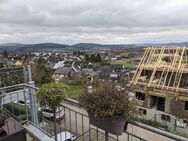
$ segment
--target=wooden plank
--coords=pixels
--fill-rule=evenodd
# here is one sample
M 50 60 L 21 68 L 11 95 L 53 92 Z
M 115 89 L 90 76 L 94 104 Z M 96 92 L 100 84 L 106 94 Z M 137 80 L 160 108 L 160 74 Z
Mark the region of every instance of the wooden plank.
M 162 88 L 165 86 L 167 78 L 169 71 L 170 66 L 171 67 L 170 65 L 167 70 L 167 71 L 164 81 Z M 172 70 L 174 70 L 173 65 L 174 67 L 174 63 L 176 60 L 176 55 L 175 58 L 173 60 L 172 65 Z M 174 54 L 177 54 L 179 49 L 178 47 L 176 50 L 176 53 Z
M 137 78 L 133 79 L 134 80 L 133 84 L 136 85 L 136 83 L 137 83 L 141 73 L 143 69 L 144 64 L 147 57 L 147 54 L 150 54 L 150 52 L 152 49 L 151 47 L 150 51 L 148 48 L 148 51 L 145 55 L 142 62 L 141 66 L 139 66 L 139 70 L 136 71 L 137 75 L 136 73 L 136 77 Z
M 150 49 L 148 47 L 144 53 L 143 57 L 142 57 L 140 62 L 139 65 L 138 65 L 136 70 L 132 79 L 131 84 L 133 83 L 133 85 L 135 81 L 135 77 L 137 76 L 138 71 L 140 68 L 141 64 L 143 64 L 143 61 L 146 55 Z
M 184 88 L 178 88 L 178 91 L 188 93 L 188 89 Z M 163 90 L 167 90 L 167 87 L 168 86 L 161 87 L 163 86 L 159 85 L 159 88 Z M 138 86 L 139 85 L 145 86 L 143 85 L 148 84 L 143 82 L 138 82 Z M 173 91 L 174 89 L 174 87 L 169 87 L 168 90 L 169 90 Z M 150 87 L 155 87 L 155 84 L 151 84 Z M 143 87 L 142 86 L 142 88 L 143 88 Z
M 159 66 L 161 62 L 162 56 L 165 50 L 165 47 L 163 47 L 162 50 L 161 50 L 158 58 L 156 64 L 154 64 L 153 69 L 153 71 L 149 81 L 148 86 L 149 87 L 151 83 L 152 82 L 157 70 L 157 69 Z

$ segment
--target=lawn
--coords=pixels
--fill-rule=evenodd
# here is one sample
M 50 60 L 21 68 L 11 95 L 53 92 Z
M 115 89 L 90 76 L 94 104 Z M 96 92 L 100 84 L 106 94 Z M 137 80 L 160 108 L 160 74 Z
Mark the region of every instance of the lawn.
M 78 100 L 79 99 L 79 95 L 83 92 L 83 86 L 81 85 L 69 85 L 69 96 L 67 97 L 74 99 L 74 100 Z
M 124 68 L 129 68 L 130 67 L 130 63 L 129 63 L 125 61 L 115 60 L 114 62 L 113 60 L 111 64 L 122 64 L 126 67 Z

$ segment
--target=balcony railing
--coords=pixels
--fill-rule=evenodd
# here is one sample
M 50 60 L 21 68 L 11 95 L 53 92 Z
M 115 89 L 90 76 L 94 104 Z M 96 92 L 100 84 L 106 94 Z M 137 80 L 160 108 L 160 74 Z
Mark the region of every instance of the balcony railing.
M 56 121 L 56 125 L 58 141 L 64 141 L 67 139 L 71 139 L 77 141 L 102 141 L 106 140 L 111 141 L 145 141 L 150 140 L 154 141 L 160 140 L 171 141 L 175 140 L 182 141 L 188 140 L 185 138 L 170 134 L 165 133 L 164 131 L 154 130 L 146 126 L 130 124 L 128 125 L 129 129 L 123 132 L 122 136 L 118 136 L 111 134 L 105 134 L 105 131 L 91 124 L 90 123 L 87 112 L 83 108 L 73 105 L 66 103 L 62 101 L 62 104 L 58 108 L 56 114 L 57 119 Z M 50 108 L 47 105 L 41 108 L 39 104 L 38 105 L 35 93 L 38 89 L 27 84 L 19 84 L 17 85 L 0 88 L 1 93 L 0 98 L 0 103 L 1 111 L 5 112 L 10 115 L 18 121 L 24 125 L 28 131 L 31 125 L 39 130 L 47 136 L 53 140 L 55 135 L 54 124 L 54 118 Z M 38 134 L 38 133 L 34 132 L 33 135 Z

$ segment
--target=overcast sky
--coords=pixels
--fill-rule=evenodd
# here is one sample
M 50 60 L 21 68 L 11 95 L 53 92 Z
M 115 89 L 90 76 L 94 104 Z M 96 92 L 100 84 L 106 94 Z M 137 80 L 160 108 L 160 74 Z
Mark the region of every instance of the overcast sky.
M 108 44 L 127 44 L 131 43 L 162 42 L 175 42 L 188 41 L 188 0 L 0 0 L 0 43 L 12 42 L 27 43 L 52 42 L 57 43 L 72 44 L 82 42 L 88 42 Z

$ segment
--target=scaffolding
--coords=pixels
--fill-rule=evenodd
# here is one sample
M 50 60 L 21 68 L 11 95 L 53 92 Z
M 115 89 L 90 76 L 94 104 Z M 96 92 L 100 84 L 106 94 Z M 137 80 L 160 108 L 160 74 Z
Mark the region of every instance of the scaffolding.
M 180 92 L 184 92 L 188 93 L 188 87 L 184 86 L 186 87 L 180 85 L 182 81 L 183 77 L 183 75 L 188 75 L 188 55 L 187 57 L 188 48 L 184 47 L 155 47 L 147 47 L 149 48 L 145 48 L 145 51 L 138 66 L 134 75 L 131 82 L 132 86 L 133 87 L 137 85 L 143 85 L 145 89 L 148 88 L 156 88 L 161 89 L 167 91 L 174 91 L 176 92 L 176 96 L 177 100 L 179 98 L 179 94 Z

